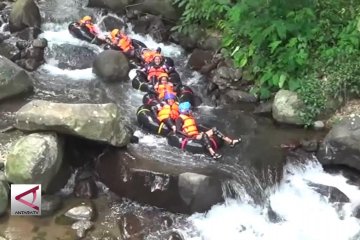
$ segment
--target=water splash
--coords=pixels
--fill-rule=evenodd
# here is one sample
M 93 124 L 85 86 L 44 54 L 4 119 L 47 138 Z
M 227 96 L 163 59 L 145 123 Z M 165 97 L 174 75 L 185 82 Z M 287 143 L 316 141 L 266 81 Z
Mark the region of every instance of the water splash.
M 309 163 L 305 169 L 291 165 L 287 165 L 286 168 L 291 171 L 284 178 L 278 188 L 273 191 L 269 197 L 270 206 L 283 221 L 274 224 L 269 218 L 266 206 L 254 205 L 242 201 L 234 200 L 228 200 L 225 204 L 214 206 L 206 215 L 202 214 L 194 214 L 189 219 L 194 225 L 199 232 L 199 236 L 188 238 L 193 240 L 197 239 L 216 240 L 220 239 L 235 240 L 241 239 L 254 240 L 290 239 L 293 240 L 317 240 L 321 239 L 336 240 L 347 240 L 357 234 L 360 228 L 359 220 L 352 216 L 353 207 L 360 199 L 360 191 L 357 187 L 347 184 L 346 180 L 343 176 L 339 175 L 334 176 L 324 172 L 319 163 Z M 352 202 L 346 204 L 342 207 L 343 217 L 339 216 L 338 211 L 335 204 L 331 204 L 325 200 L 321 195 L 314 191 L 307 185 L 307 181 L 311 181 L 328 185 L 335 185 L 340 189 L 347 193 Z

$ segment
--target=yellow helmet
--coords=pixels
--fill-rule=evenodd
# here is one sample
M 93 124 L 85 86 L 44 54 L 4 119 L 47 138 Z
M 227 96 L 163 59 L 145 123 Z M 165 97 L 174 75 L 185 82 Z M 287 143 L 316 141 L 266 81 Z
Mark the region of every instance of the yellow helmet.
M 92 21 L 92 18 L 89 16 L 85 16 L 85 18 L 84 16 L 82 20 L 85 21 Z
M 160 73 L 158 77 L 159 80 L 164 77 L 166 77 L 168 80 L 168 76 L 169 77 L 167 73 Z
M 115 36 L 121 31 L 118 29 L 113 29 L 111 33 L 111 37 L 113 38 L 117 37 Z

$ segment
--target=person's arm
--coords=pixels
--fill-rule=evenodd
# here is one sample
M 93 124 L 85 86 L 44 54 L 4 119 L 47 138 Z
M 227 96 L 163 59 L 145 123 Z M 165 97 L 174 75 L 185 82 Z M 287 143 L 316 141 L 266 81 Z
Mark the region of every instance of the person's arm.
M 175 120 L 176 130 L 182 132 L 183 121 L 180 117 Z

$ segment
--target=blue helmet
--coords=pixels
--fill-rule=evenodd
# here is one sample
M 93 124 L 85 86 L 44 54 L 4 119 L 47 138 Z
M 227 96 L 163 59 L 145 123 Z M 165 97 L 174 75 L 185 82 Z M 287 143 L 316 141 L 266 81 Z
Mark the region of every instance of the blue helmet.
M 166 92 L 164 98 L 164 100 L 168 100 L 171 99 L 175 100 L 176 98 L 175 94 L 170 92 Z
M 179 109 L 180 113 L 186 113 L 190 111 L 191 106 L 190 102 L 183 102 L 179 104 Z

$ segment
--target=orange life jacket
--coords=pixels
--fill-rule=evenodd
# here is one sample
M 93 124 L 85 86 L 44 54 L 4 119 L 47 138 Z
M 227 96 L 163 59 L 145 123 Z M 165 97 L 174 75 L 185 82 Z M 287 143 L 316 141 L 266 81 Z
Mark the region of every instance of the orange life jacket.
M 153 59 L 156 53 L 156 52 L 151 50 L 145 49 L 142 54 L 141 56 L 144 61 L 146 64 L 150 63 Z
M 118 46 L 123 52 L 127 52 L 133 49 L 132 42 L 131 44 L 131 39 L 127 36 L 123 34 L 122 33 L 120 39 L 115 37 L 116 38 L 112 38 L 112 43 Z
M 178 118 L 179 116 L 179 111 L 178 104 L 176 101 L 172 106 L 168 105 L 168 104 L 163 107 L 158 113 L 158 120 L 161 122 L 168 118 L 174 119 L 174 120 Z
M 156 90 L 158 94 L 158 98 L 160 99 L 164 98 L 166 92 L 175 94 L 176 95 L 176 93 L 175 93 L 173 88 L 173 84 L 168 82 L 169 83 L 163 84 L 159 84 Z
M 166 73 L 166 72 L 165 68 L 161 67 L 156 68 L 153 66 L 151 66 L 148 71 L 148 80 L 151 80 L 153 76 L 156 76 L 157 79 L 158 77 L 161 73 Z
M 97 35 L 97 32 L 94 24 L 90 23 L 91 24 L 87 24 L 86 21 L 80 20 L 80 24 L 84 25 L 92 34 Z
M 186 134 L 190 136 L 195 136 L 199 134 L 199 132 L 197 128 L 196 123 L 194 118 L 190 116 L 182 114 L 179 115 L 179 116 L 183 121 L 182 131 Z

